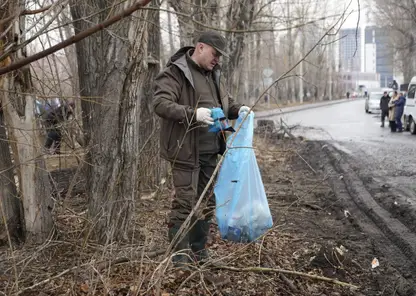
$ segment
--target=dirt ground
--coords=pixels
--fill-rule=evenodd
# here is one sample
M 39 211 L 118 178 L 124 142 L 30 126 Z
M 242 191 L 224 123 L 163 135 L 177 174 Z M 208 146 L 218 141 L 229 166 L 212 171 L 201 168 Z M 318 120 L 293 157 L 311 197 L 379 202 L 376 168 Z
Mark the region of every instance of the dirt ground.
M 212 227 L 209 249 L 216 266 L 195 266 L 192 272 L 182 273 L 173 268 L 164 252 L 167 245 L 166 215 L 169 209 L 171 195 L 168 189 L 160 196 L 143 196 L 136 204 L 137 210 L 127 242 L 102 246 L 86 239 L 87 208 L 83 194 L 66 200 L 61 200 L 57 210 L 55 237 L 41 246 L 25 246 L 16 248 L 12 253 L 6 245 L 0 248 L 0 295 L 158 295 L 223 295 L 319 295 L 326 296 L 349 295 L 416 295 L 403 281 L 403 276 L 380 250 L 371 235 L 365 232 L 351 215 L 329 180 L 343 178 L 335 172 L 326 170 L 327 163 L 323 154 L 319 152 L 320 145 L 300 139 L 278 139 L 275 135 L 257 134 L 256 139 L 256 153 L 274 222 L 274 226 L 259 242 L 251 244 L 239 244 L 221 240 L 216 226 Z M 374 258 L 378 258 L 379 266 L 373 269 L 371 264 Z

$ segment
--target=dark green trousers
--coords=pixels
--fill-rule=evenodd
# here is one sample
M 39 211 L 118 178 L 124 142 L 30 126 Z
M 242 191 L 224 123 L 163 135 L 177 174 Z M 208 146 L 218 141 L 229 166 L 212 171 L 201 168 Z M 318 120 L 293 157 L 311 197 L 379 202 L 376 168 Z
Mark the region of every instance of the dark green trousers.
M 169 217 L 169 223 L 171 226 L 176 225 L 181 225 L 189 215 L 206 186 L 214 171 L 217 163 L 217 154 L 206 154 L 200 155 L 199 168 L 195 169 L 192 169 L 185 167 L 174 166 L 172 169 L 173 181 L 175 189 L 175 196 L 173 200 Z M 213 191 L 213 186 L 211 185 L 208 191 L 205 195 L 200 207 L 193 218 L 197 220 L 202 220 L 209 221 L 215 213 L 215 197 Z

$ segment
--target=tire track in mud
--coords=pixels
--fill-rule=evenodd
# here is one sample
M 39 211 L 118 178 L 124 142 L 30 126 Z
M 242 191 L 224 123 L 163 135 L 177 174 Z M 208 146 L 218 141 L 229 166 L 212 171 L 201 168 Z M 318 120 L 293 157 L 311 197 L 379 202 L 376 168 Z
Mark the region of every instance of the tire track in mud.
M 324 171 L 329 177 L 329 182 L 340 202 L 339 206 L 340 210 L 347 209 L 351 214 L 349 221 L 368 234 L 372 241 L 374 248 L 381 252 L 385 257 L 389 259 L 390 264 L 402 274 L 402 278 L 405 293 L 399 293 L 402 295 L 416 295 L 416 277 L 413 275 L 416 270 L 416 234 L 409 229 L 398 220 L 392 217 L 391 213 L 379 205 L 367 189 L 358 175 L 351 167 L 347 158 L 330 144 L 323 142 L 310 142 L 315 153 L 321 156 L 321 159 L 324 163 L 323 167 Z

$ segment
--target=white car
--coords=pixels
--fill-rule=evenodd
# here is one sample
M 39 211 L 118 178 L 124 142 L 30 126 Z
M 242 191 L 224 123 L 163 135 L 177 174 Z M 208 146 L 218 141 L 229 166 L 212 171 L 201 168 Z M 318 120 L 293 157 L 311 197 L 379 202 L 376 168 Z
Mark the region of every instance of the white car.
M 384 93 L 384 91 L 379 91 L 375 92 L 370 92 L 369 96 L 365 98 L 365 112 L 368 113 L 376 113 L 381 112 L 380 107 L 380 100 Z
M 412 134 L 416 134 L 416 101 L 415 97 L 416 89 L 416 76 L 411 79 L 411 80 L 409 84 L 407 93 L 406 98 L 406 104 L 404 108 L 404 113 L 403 128 L 408 131 L 410 131 Z

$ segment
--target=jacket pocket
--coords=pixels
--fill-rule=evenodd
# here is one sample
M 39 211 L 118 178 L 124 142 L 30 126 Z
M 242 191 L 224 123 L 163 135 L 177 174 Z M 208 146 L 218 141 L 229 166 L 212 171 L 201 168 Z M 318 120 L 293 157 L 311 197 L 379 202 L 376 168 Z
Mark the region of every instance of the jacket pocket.
M 187 131 L 185 124 L 175 122 L 173 124 L 172 131 L 169 136 L 168 145 L 168 156 L 170 160 L 182 162 L 193 163 L 193 154 L 192 135 L 193 131 Z

